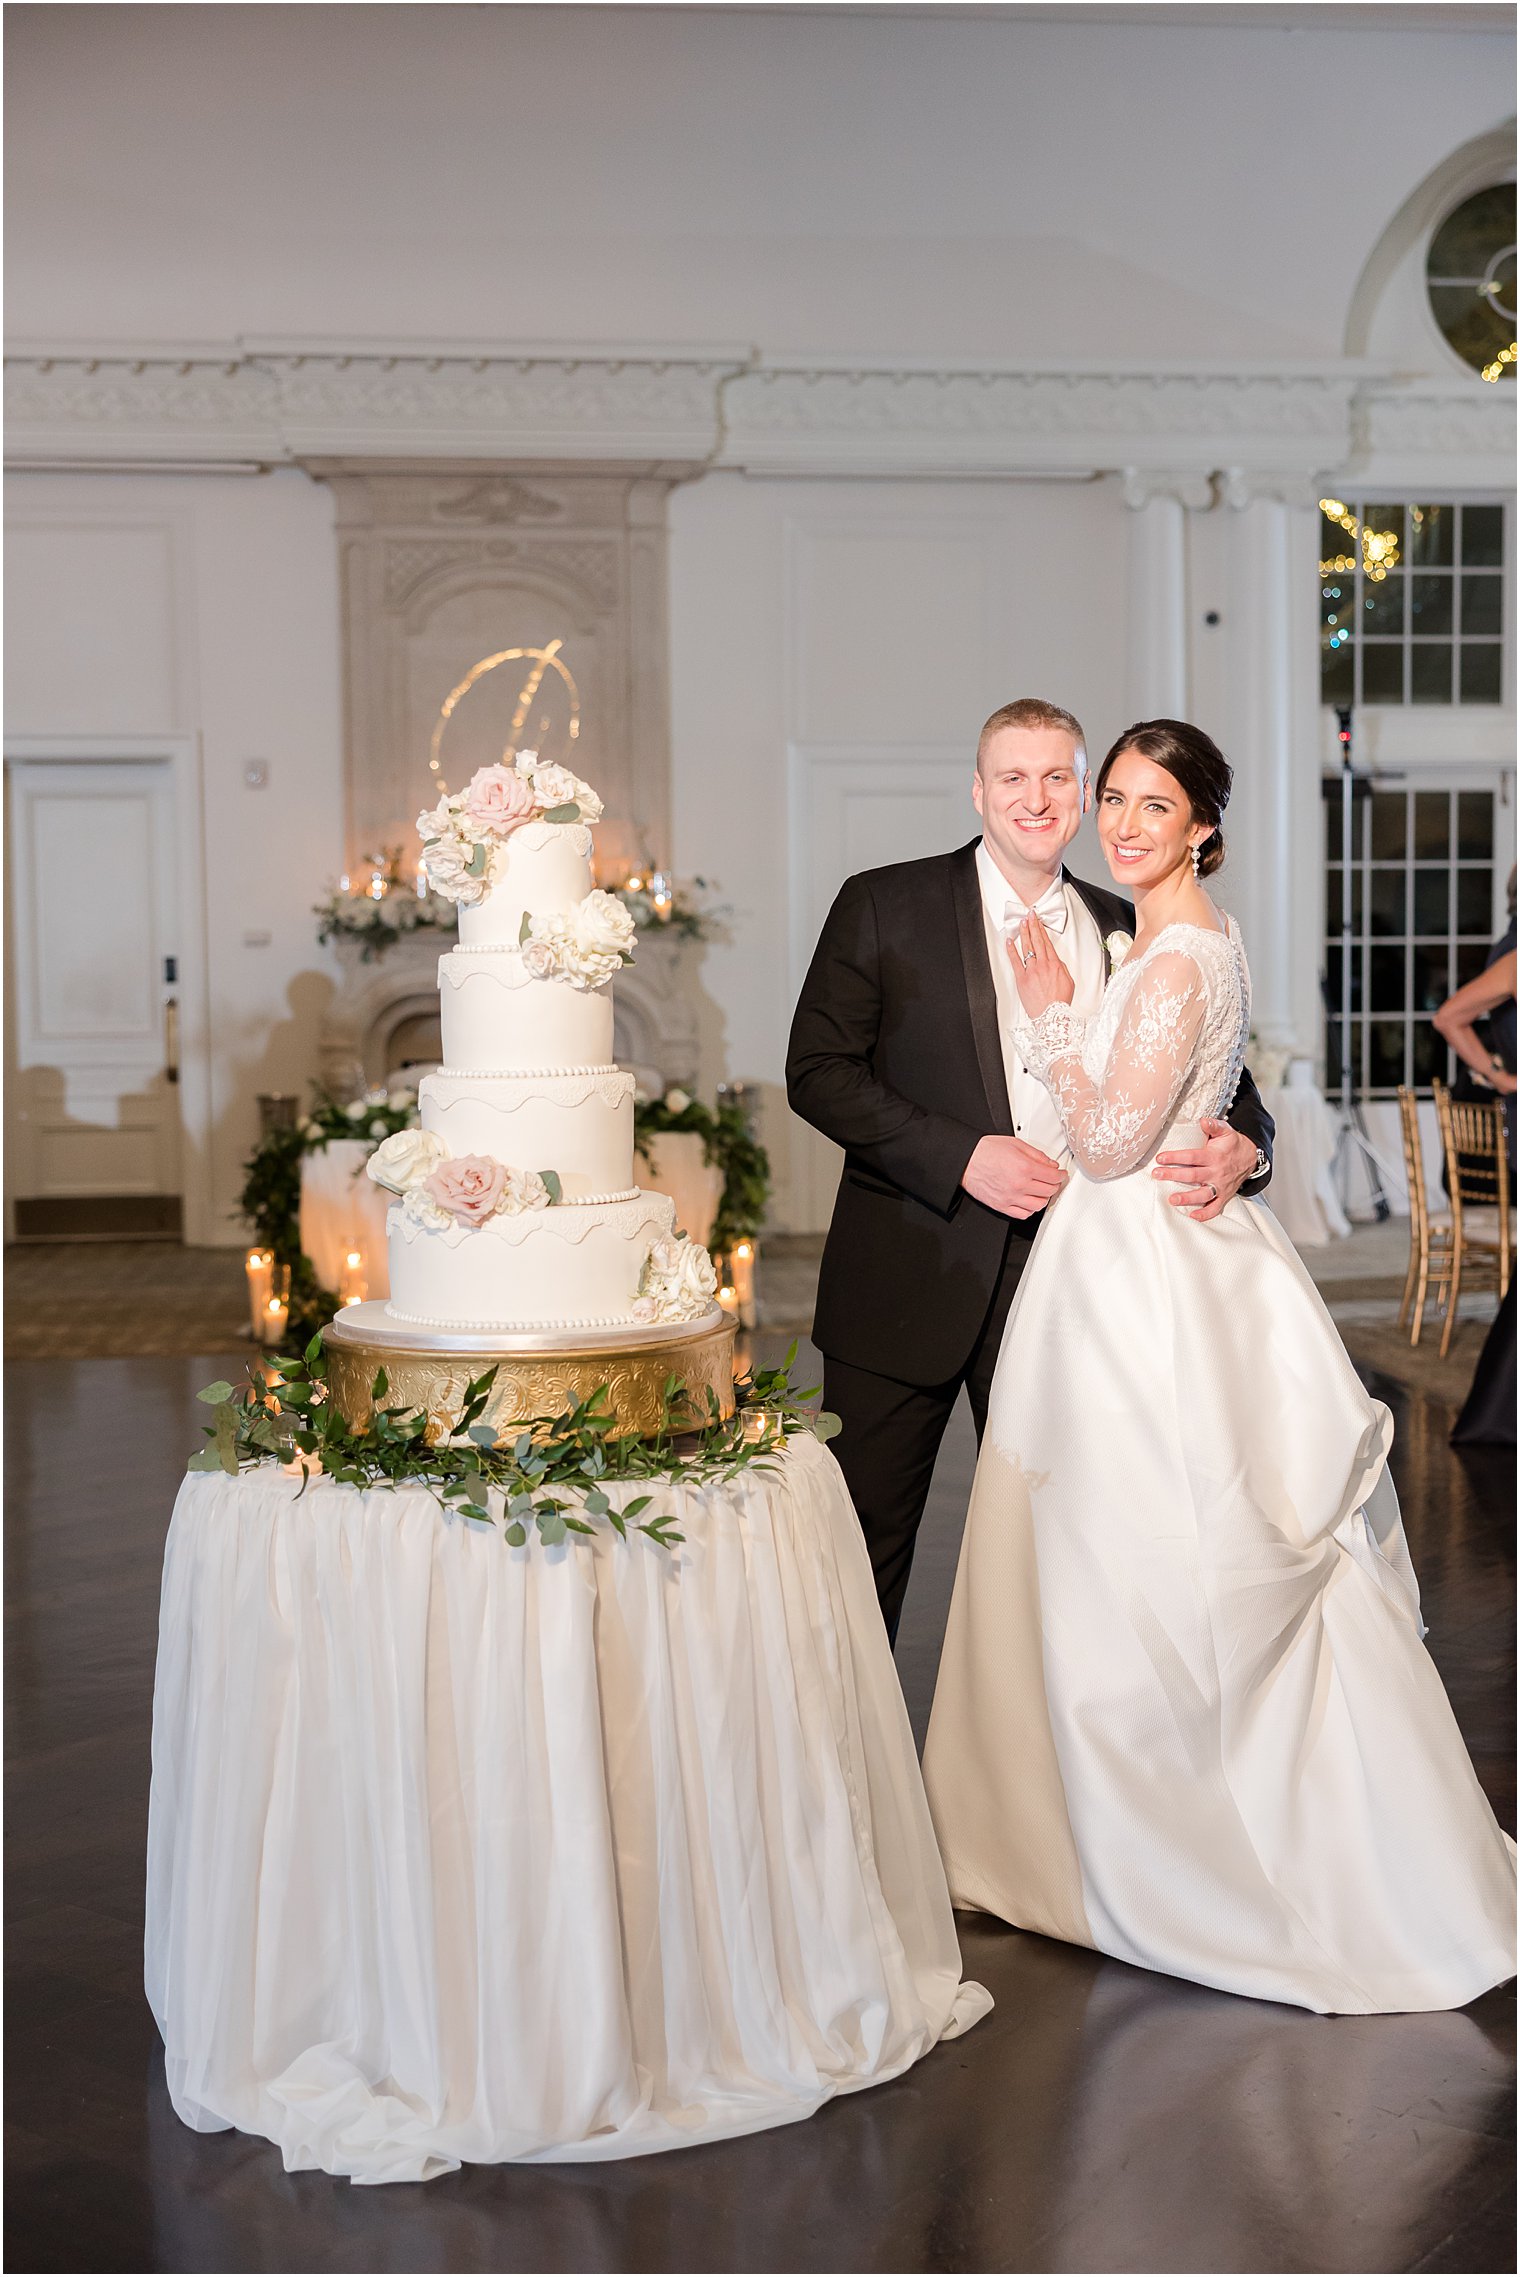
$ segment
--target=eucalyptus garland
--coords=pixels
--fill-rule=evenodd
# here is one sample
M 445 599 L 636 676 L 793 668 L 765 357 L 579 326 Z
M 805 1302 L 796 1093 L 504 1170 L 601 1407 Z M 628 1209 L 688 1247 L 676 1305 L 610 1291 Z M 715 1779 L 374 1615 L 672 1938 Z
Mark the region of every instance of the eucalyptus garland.
M 772 1470 L 787 1438 L 805 1431 L 825 1442 L 839 1432 L 838 1417 L 806 1407 L 818 1387 L 800 1391 L 791 1383 L 795 1341 L 777 1369 L 755 1369 L 735 1383 L 735 1413 L 723 1419 L 709 1387 L 710 1422 L 694 1434 L 679 1421 L 687 1409 L 685 1383 L 674 1374 L 665 1381 L 663 1423 L 651 1437 L 619 1432 L 605 1385 L 565 1411 L 512 1425 L 505 1434 L 483 1420 L 497 1369 L 469 1383 L 458 1420 L 440 1437 L 426 1409 L 384 1404 L 389 1387 L 383 1368 L 374 1379 L 372 1415 L 361 1430 L 350 1427 L 330 1395 L 323 1339 L 318 1333 L 300 1356 L 250 1368 L 244 1393 L 219 1380 L 196 1395 L 214 1410 L 205 1448 L 189 1458 L 188 1470 L 237 1476 L 259 1466 L 300 1464 L 305 1486 L 314 1475 L 366 1489 L 420 1484 L 464 1518 L 499 1525 L 508 1546 L 558 1545 L 570 1534 L 591 1535 L 603 1522 L 625 1540 L 635 1531 L 668 1548 L 683 1541 L 670 1512 L 650 1514 L 659 1490 L 623 1494 L 644 1480 L 705 1487 Z
M 725 1253 L 741 1240 L 753 1240 L 761 1228 L 770 1194 L 770 1163 L 768 1154 L 753 1133 L 744 1109 L 732 1099 L 723 1099 L 712 1109 L 678 1087 L 656 1100 L 635 1103 L 635 1149 L 649 1163 L 649 1140 L 666 1132 L 695 1134 L 702 1137 L 706 1162 L 722 1171 L 724 1184 L 708 1246 L 716 1253 Z

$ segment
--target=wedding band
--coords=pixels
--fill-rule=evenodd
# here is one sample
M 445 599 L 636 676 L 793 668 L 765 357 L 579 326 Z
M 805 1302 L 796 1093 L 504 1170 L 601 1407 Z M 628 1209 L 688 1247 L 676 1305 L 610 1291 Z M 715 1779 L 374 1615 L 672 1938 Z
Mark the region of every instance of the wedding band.
M 1218 1199 L 1217 1187 L 1211 1182 L 1206 1182 L 1211 1201 Z

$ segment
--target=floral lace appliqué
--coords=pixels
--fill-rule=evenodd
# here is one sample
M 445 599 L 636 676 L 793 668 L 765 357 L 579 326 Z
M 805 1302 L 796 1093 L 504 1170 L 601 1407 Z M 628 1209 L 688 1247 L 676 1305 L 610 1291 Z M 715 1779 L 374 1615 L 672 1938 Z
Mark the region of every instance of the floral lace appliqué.
M 1109 986 L 1097 1017 L 1085 1021 L 1064 1003 L 1047 1007 L 1025 1038 L 1030 1069 L 1049 1089 L 1075 1159 L 1088 1176 L 1105 1180 L 1137 1170 L 1156 1149 L 1171 1126 L 1224 1112 L 1238 1087 L 1250 1014 L 1250 982 L 1238 929 L 1231 920 L 1228 936 L 1190 925 L 1168 926 L 1141 958 L 1129 960 Z

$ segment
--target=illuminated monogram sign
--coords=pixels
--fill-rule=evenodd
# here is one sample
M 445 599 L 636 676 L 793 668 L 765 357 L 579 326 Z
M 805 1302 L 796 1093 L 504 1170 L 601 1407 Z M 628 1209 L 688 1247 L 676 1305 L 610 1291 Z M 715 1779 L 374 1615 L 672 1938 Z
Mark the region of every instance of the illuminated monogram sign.
M 430 740 L 428 800 L 468 781 L 480 766 L 510 758 L 526 746 L 535 749 L 544 758 L 567 761 L 580 735 L 580 697 L 576 681 L 560 653 L 564 643 L 557 638 L 541 648 L 512 647 L 479 659 L 444 699 Z
M 457 789 L 478 768 L 526 745 L 571 763 L 605 799 L 598 854 L 670 865 L 665 518 L 670 479 L 629 472 L 466 465 L 389 468 L 371 462 L 321 461 L 310 466 L 336 494 L 345 632 L 347 841 L 351 864 L 370 846 L 413 843 L 416 814 L 446 786 Z

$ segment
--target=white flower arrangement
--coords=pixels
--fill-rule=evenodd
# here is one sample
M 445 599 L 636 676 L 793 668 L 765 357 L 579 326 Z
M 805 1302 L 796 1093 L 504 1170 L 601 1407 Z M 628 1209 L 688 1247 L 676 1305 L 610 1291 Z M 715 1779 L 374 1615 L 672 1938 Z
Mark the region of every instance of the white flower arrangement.
M 513 764 L 498 763 L 479 769 L 465 789 L 445 796 L 436 807 L 418 815 L 417 825 L 423 841 L 423 868 L 433 893 L 452 903 L 468 905 L 482 900 L 495 880 L 512 834 L 529 822 L 593 824 L 603 815 L 602 801 L 588 785 L 561 764 L 540 762 L 536 750 L 517 752 Z
M 378 1148 L 365 1167 L 373 1182 L 398 1196 L 408 1221 L 437 1232 L 455 1223 L 474 1230 L 496 1215 L 515 1215 L 552 1206 L 561 1200 L 561 1182 L 556 1172 L 524 1170 L 481 1155 L 451 1157 L 444 1141 L 435 1133 L 418 1128 L 398 1132 Z
M 596 888 L 579 903 L 569 910 L 537 914 L 525 913 L 518 939 L 524 965 L 533 978 L 561 980 L 586 993 L 605 984 L 624 963 L 631 963 L 636 934 L 633 919 L 622 903 L 611 893 Z
M 688 1321 L 712 1310 L 717 1286 L 717 1276 L 707 1249 L 682 1235 L 652 1243 L 643 1267 L 632 1311 L 633 1318 L 644 1323 Z

